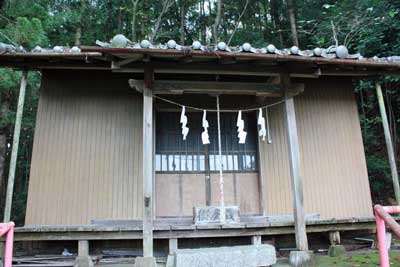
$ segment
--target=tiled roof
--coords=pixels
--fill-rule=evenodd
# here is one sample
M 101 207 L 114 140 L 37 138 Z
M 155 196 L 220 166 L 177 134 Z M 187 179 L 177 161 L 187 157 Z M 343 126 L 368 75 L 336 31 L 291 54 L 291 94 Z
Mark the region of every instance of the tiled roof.
M 190 46 L 179 45 L 175 40 L 170 40 L 165 44 L 152 44 L 150 41 L 146 40 L 136 43 L 130 41 L 123 34 L 118 34 L 109 42 L 96 41 L 96 45 L 105 48 L 115 48 L 148 49 L 167 50 L 190 51 L 203 51 L 205 52 L 220 51 L 228 52 L 233 54 L 242 53 L 267 54 L 283 55 L 284 56 L 291 55 L 301 57 L 320 57 L 330 59 L 338 58 L 341 59 L 349 59 L 362 61 L 383 62 L 400 62 L 400 56 L 379 57 L 375 56 L 367 59 L 358 53 L 354 54 L 350 54 L 345 46 L 341 45 L 337 46 L 331 46 L 327 48 L 321 48 L 317 47 L 311 50 L 302 50 L 295 46 L 288 48 L 280 49 L 270 43 L 267 47 L 255 48 L 249 43 L 244 43 L 243 45 L 233 47 L 228 45 L 224 42 L 220 42 L 216 45 L 205 46 L 198 41 L 194 41 Z M 62 46 L 56 46 L 52 48 L 42 48 L 37 46 L 29 52 L 34 53 L 80 53 L 81 49 L 75 46 L 71 48 Z M 17 52 L 22 53 L 27 52 L 24 48 L 6 44 L 0 42 L 0 52 L 6 52 L 10 53 Z

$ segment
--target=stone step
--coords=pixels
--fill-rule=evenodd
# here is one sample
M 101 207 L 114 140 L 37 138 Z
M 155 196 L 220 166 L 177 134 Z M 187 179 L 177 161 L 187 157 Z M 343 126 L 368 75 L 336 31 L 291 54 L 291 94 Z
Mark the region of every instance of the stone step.
M 167 267 L 185 267 L 189 266 L 194 267 L 201 267 L 205 266 L 210 267 L 241 267 L 245 266 L 249 267 L 268 266 L 272 265 L 276 263 L 276 253 L 275 249 L 272 245 L 265 244 L 251 245 L 226 247 L 205 248 L 193 249 L 178 249 L 175 255 L 168 257 Z

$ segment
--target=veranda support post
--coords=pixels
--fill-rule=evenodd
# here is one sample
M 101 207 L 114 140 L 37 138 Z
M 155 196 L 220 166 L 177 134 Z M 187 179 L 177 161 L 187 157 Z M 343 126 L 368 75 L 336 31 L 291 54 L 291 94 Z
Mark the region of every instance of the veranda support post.
M 284 91 L 285 98 L 284 105 L 284 116 L 287 134 L 288 144 L 289 168 L 290 172 L 292 193 L 293 204 L 294 222 L 295 230 L 296 246 L 299 251 L 308 251 L 308 242 L 306 233 L 305 218 L 303 195 L 303 186 L 301 170 L 300 150 L 298 136 L 294 100 L 292 96 L 289 96 L 289 89 L 291 86 L 291 80 L 288 73 L 282 73 L 280 76 L 280 82 Z
M 19 142 L 23 111 L 24 103 L 25 99 L 25 95 L 27 84 L 28 72 L 23 70 L 20 86 L 18 103 L 14 131 L 12 149 L 8 177 L 6 197 L 3 221 L 9 223 L 11 215 L 12 201 L 14 186 L 15 175 L 17 159 Z
M 289 161 L 289 167 L 290 171 L 292 192 L 294 215 L 294 221 L 296 240 L 296 246 L 298 250 L 303 251 L 308 251 L 308 242 L 306 232 L 305 220 L 305 216 L 303 196 L 303 189 L 302 178 L 300 170 L 300 157 L 299 144 L 297 132 L 297 127 L 295 115 L 294 99 L 291 97 L 285 101 L 284 105 L 286 126 L 287 130 L 288 143 Z
M 385 105 L 382 93 L 381 85 L 378 81 L 376 84 L 376 89 L 379 107 L 382 120 L 382 122 L 387 150 L 391 171 L 393 185 L 397 204 L 400 204 L 400 189 L 398 175 L 397 167 L 395 158 L 394 153 L 392 140 L 387 117 Z

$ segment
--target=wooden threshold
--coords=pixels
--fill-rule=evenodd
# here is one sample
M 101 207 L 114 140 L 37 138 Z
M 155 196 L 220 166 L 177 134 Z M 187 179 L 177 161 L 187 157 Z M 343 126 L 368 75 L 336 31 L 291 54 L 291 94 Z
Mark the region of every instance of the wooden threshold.
M 196 226 L 192 224 L 168 224 L 156 220 L 154 227 L 154 239 L 187 238 L 237 237 L 264 235 L 273 235 L 294 234 L 294 225 L 293 221 L 279 222 L 245 222 L 236 224 L 220 225 L 208 225 Z M 18 227 L 15 230 L 15 241 L 41 241 L 72 240 L 111 240 L 142 239 L 142 229 L 141 222 L 137 221 L 137 225 L 113 226 L 89 225 L 53 225 L 51 226 L 41 225 Z M 375 229 L 375 219 L 372 217 L 364 218 L 351 218 L 327 220 L 321 220 L 307 221 L 306 224 L 307 233 L 339 231 L 371 230 Z

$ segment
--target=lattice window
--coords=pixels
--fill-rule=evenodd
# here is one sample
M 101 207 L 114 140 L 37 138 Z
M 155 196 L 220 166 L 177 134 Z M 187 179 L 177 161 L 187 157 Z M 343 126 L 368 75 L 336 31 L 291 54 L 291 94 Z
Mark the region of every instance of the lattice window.
M 208 113 L 210 143 L 207 147 L 201 143 L 201 134 L 203 130 L 201 123 L 202 121 L 202 113 L 198 112 L 187 112 L 188 120 L 189 134 L 186 141 L 182 141 L 181 126 L 179 122 L 180 112 L 158 112 L 156 119 L 156 172 L 204 172 L 209 168 L 211 172 L 219 170 L 218 142 L 216 113 Z M 245 144 L 238 144 L 236 123 L 237 113 L 221 113 L 221 129 L 222 151 L 223 170 L 233 172 L 252 172 L 257 171 L 257 129 L 255 113 L 244 113 L 243 118 L 245 121 L 245 129 L 248 133 Z

